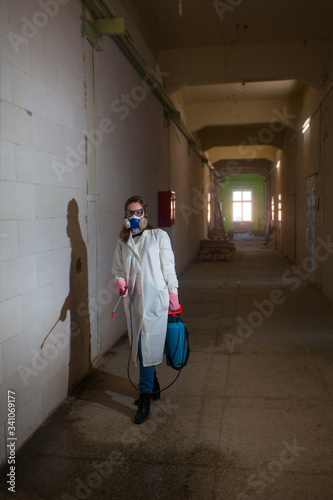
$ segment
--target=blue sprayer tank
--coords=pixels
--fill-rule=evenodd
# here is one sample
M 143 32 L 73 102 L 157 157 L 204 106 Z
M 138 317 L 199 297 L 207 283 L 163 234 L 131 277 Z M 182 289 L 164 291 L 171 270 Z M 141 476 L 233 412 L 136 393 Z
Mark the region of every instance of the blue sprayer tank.
M 168 321 L 165 348 L 166 361 L 167 365 L 177 370 L 179 370 L 186 366 L 189 356 L 190 351 L 187 328 L 180 316 L 181 308 L 176 312 L 168 312 Z

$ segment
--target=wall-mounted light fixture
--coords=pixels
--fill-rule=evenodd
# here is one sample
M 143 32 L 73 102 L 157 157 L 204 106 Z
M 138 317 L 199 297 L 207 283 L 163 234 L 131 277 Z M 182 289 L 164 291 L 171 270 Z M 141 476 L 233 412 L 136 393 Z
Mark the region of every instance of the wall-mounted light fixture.
M 303 134 L 309 129 L 310 125 L 310 118 L 308 118 L 304 123 L 302 127 L 302 132 Z

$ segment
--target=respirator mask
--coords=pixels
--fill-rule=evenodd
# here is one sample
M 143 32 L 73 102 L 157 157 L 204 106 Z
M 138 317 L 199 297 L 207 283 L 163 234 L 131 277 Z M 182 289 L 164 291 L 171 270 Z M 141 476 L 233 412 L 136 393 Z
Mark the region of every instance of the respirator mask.
M 138 232 L 143 229 L 148 225 L 148 221 L 146 217 L 141 218 L 140 216 L 142 216 L 144 212 L 144 210 L 142 209 L 141 209 L 133 211 L 129 210 L 125 210 L 125 214 L 126 216 L 123 220 L 123 221 L 125 228 L 130 229 L 134 232 Z

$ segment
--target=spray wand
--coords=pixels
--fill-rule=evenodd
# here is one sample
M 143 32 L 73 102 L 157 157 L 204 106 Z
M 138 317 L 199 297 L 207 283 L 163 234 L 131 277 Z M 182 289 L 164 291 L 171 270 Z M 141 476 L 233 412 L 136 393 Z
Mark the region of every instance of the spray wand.
M 115 315 L 115 313 L 121 299 L 125 293 L 128 287 L 126 286 L 124 290 L 121 293 L 114 309 L 111 316 L 112 316 L 112 319 Z

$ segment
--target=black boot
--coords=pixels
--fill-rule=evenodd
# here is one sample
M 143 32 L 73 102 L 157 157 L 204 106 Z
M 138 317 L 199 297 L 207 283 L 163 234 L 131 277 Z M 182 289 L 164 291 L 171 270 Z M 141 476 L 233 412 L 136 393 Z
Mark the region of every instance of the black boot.
M 137 424 L 141 424 L 145 422 L 148 418 L 150 410 L 150 401 L 151 397 L 149 393 L 140 393 L 138 408 L 138 409 L 135 416 L 135 423 Z
M 160 400 L 160 386 L 157 378 L 156 371 L 155 369 L 154 380 L 154 382 L 152 398 L 155 402 L 156 401 Z
M 153 392 L 152 397 L 153 401 L 157 401 L 160 400 L 160 386 L 157 378 L 156 371 L 155 369 L 154 380 Z M 139 405 L 140 398 L 139 398 L 135 400 L 134 404 L 137 406 Z

